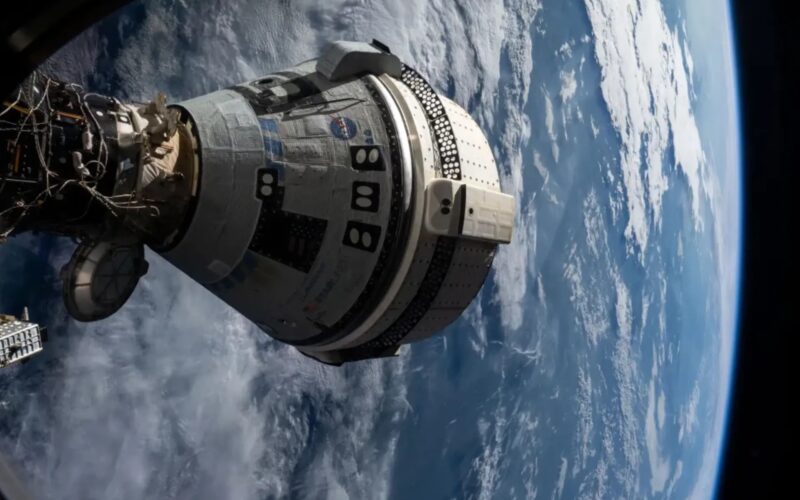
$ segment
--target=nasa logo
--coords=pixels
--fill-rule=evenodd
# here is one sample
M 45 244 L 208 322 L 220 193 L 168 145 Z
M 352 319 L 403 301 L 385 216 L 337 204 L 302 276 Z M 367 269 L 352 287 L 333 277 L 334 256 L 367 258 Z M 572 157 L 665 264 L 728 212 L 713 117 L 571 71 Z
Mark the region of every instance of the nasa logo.
M 330 130 L 333 136 L 341 140 L 348 140 L 354 138 L 357 132 L 357 127 L 355 123 L 352 119 L 345 117 L 338 117 L 331 120 L 330 125 Z

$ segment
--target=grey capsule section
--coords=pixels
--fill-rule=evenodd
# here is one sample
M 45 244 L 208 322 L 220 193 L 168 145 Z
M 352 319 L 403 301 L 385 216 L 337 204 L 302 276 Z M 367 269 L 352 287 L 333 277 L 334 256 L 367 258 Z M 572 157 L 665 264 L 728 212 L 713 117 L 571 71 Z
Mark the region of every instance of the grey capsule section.
M 385 280 L 394 274 L 394 254 L 403 249 L 408 239 L 402 237 L 404 210 L 402 202 L 407 185 L 403 178 L 396 127 L 369 79 L 358 79 L 332 84 L 318 75 L 297 72 L 292 81 L 300 90 L 295 96 L 288 91 L 285 100 L 274 99 L 274 85 L 254 98 L 255 106 L 266 104 L 266 113 L 259 114 L 268 155 L 266 169 L 277 174 L 276 196 L 265 198 L 260 222 L 251 245 L 251 267 L 240 281 L 225 280 L 229 288 L 215 291 L 222 299 L 236 302 L 241 310 L 277 339 L 297 345 L 317 345 L 326 343 L 345 335 L 361 322 L 361 318 L 385 292 Z M 270 300 L 258 302 L 250 291 L 259 287 Z M 280 277 L 265 280 L 257 276 Z
M 256 198 L 256 179 L 253 173 L 264 164 L 264 148 L 258 120 L 251 107 L 240 94 L 229 90 L 223 90 L 175 105 L 189 114 L 194 124 L 201 152 L 201 175 L 194 213 L 184 235 L 177 245 L 162 255 L 197 281 L 206 285 L 214 283 L 226 277 L 242 259 L 250 241 L 258 220 L 261 202 Z
M 302 348 L 305 353 L 319 360 L 333 364 L 394 354 L 400 345 L 420 340 L 439 332 L 458 317 L 476 296 L 489 272 L 497 244 L 510 242 L 513 221 L 514 203 L 512 198 L 500 192 L 497 168 L 489 146 L 480 128 L 465 111 L 444 97 L 440 96 L 414 71 L 406 68 L 400 80 L 383 75 L 380 79 L 399 108 L 407 126 L 416 179 L 424 179 L 424 188 L 415 190 L 415 198 L 424 221 L 413 233 L 412 261 L 399 278 L 399 283 L 372 312 L 370 318 L 341 340 L 322 345 Z
M 463 109 L 436 93 L 423 77 L 407 66 L 389 71 L 374 62 L 393 63 L 397 58 L 361 44 L 335 44 L 323 57 L 213 94 L 179 104 L 195 124 L 201 166 L 200 185 L 194 213 L 180 242 L 166 253 L 167 258 L 278 341 L 294 345 L 301 352 L 320 361 L 333 364 L 393 355 L 402 344 L 420 340 L 440 331 L 459 316 L 477 294 L 488 273 L 497 245 L 510 241 L 514 208 L 513 198 L 500 192 L 497 167 L 482 131 Z

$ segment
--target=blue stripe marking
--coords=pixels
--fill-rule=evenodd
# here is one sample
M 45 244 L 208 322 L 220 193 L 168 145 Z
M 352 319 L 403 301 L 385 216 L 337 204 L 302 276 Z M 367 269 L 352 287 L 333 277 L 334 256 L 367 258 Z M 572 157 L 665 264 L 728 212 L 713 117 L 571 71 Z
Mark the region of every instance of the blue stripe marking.
M 278 125 L 276 120 L 267 118 L 258 118 L 261 128 L 263 132 L 274 133 L 278 134 Z
M 263 138 L 264 146 L 265 150 L 269 153 L 271 157 L 283 157 L 283 144 L 281 141 L 264 136 Z

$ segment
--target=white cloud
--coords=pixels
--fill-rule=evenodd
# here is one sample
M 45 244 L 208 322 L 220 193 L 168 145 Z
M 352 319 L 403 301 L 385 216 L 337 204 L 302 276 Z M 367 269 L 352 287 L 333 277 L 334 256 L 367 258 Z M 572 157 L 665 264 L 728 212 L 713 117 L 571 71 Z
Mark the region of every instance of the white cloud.
M 560 73 L 561 85 L 560 94 L 561 101 L 565 104 L 573 98 L 576 92 L 578 83 L 575 77 L 575 71 L 573 70 L 568 71 L 564 70 Z
M 561 457 L 561 465 L 559 471 L 559 475 L 554 492 L 552 498 L 554 499 L 558 499 L 562 496 L 565 484 L 568 465 L 568 461 L 566 457 Z
M 42 498 L 68 496 L 82 498 L 153 498 L 177 494 L 194 498 L 257 498 L 286 496 L 300 478 L 296 469 L 309 445 L 322 457 L 329 456 L 326 485 L 340 484 L 353 497 L 375 497 L 387 488 L 393 456 L 393 436 L 376 439 L 374 432 L 380 419 L 401 416 L 407 411 L 402 380 L 407 360 L 400 358 L 389 363 L 373 362 L 341 370 L 309 362 L 290 347 L 274 343 L 226 305 L 153 254 L 147 255 L 152 267 L 128 304 L 112 318 L 87 325 L 67 321 L 50 325 L 54 337 L 49 348 L 59 356 L 45 371 L 34 396 L 15 394 L 16 399 L 26 397 L 21 427 L 13 442 L 3 439 L 4 448 L 12 450 Z M 308 401 L 326 402 L 324 411 L 308 406 Z M 358 445 L 367 440 L 373 444 L 369 450 Z M 362 473 L 352 475 L 355 466 Z
M 591 378 L 588 372 L 590 367 L 585 367 L 579 366 L 578 371 L 578 375 L 576 397 L 576 404 L 578 420 L 576 436 L 577 446 L 577 453 L 573 463 L 572 472 L 572 477 L 576 477 L 579 472 L 585 470 L 587 466 L 588 459 L 592 457 L 595 452 L 591 444 L 594 429 L 593 398 L 594 397 Z
M 542 93 L 545 105 L 545 124 L 548 135 L 550 139 L 552 156 L 556 164 L 559 160 L 560 151 L 555 130 L 555 121 L 553 105 L 549 95 L 547 91 L 543 89 Z
M 683 44 L 683 52 L 685 59 L 686 69 L 688 73 L 689 81 L 693 78 L 694 72 L 694 63 L 693 58 L 689 49 L 686 39 L 684 39 Z
M 469 339 L 473 349 L 479 356 L 483 360 L 487 344 L 487 323 L 483 313 L 482 305 L 480 300 L 474 300 L 470 306 L 465 312 L 464 317 L 474 329 L 474 334 L 471 334 Z
M 518 211 L 515 224 L 515 232 L 511 244 L 499 249 L 496 255 L 494 263 L 496 285 L 494 299 L 500 306 L 500 318 L 504 328 L 512 331 L 518 329 L 522 326 L 526 306 L 525 302 L 528 297 L 528 284 L 529 274 L 534 270 L 532 265 L 537 239 L 537 227 L 536 210 L 531 199 L 528 204 Z
M 560 205 L 561 203 L 555 192 L 554 187 L 551 183 L 551 175 L 542 158 L 538 150 L 533 150 L 533 165 L 536 170 L 543 179 L 540 190 L 532 194 L 530 203 L 533 203 L 537 195 L 541 194 L 551 203 L 554 205 Z
M 563 58 L 568 59 L 572 57 L 572 42 L 564 42 L 556 51 L 556 55 L 561 55 Z
M 701 227 L 700 198 L 707 190 L 702 181 L 706 167 L 706 161 L 689 98 L 689 85 L 684 64 L 684 53 L 676 32 L 670 30 L 659 2 L 655 0 L 585 0 L 595 39 L 595 55 L 602 71 L 601 90 L 614 126 L 621 139 L 620 164 L 625 190 L 628 218 L 625 234 L 631 251 L 638 249 L 643 257 L 652 226 L 660 229 L 662 197 L 668 186 L 663 164 L 670 142 L 674 148 L 675 164 L 683 172 L 691 191 L 693 216 L 697 226 Z
M 511 448 L 520 452 L 520 460 L 521 464 L 520 471 L 526 498 L 536 498 L 538 491 L 538 469 L 539 457 L 537 451 L 538 439 L 536 433 L 539 423 L 538 418 L 532 416 L 531 410 L 518 410 L 514 412 L 516 416 L 513 430 L 506 432 L 513 432 L 515 436 L 512 441 Z
M 513 330 L 521 328 L 528 286 L 529 272 L 533 272 L 531 264 L 536 246 L 536 211 L 531 199 L 527 204 L 522 204 L 524 189 L 523 174 L 525 159 L 523 155 L 531 135 L 530 121 L 525 112 L 533 70 L 532 45 L 530 29 L 541 4 L 537 1 L 519 1 L 509 6 L 504 28 L 505 37 L 502 46 L 508 55 L 511 67 L 510 78 L 506 78 L 499 94 L 503 102 L 498 104 L 509 114 L 499 130 L 500 146 L 495 152 L 501 172 L 501 182 L 504 192 L 511 194 L 518 200 L 518 208 L 515 220 L 515 231 L 512 243 L 500 249 L 494 261 L 497 285 L 494 298 L 500 304 L 503 327 Z M 493 84 L 496 89 L 499 81 Z
M 640 455 L 639 440 L 640 434 L 638 413 L 639 403 L 639 377 L 636 369 L 638 360 L 633 344 L 632 331 L 632 307 L 630 293 L 617 270 L 613 269 L 612 276 L 615 286 L 616 297 L 615 312 L 617 329 L 613 352 L 611 357 L 614 373 L 619 413 L 612 421 L 617 431 L 625 461 L 616 465 L 618 475 L 627 496 L 635 496 L 638 490 L 637 475 L 640 463 Z
M 662 493 L 672 473 L 672 467 L 668 459 L 664 457 L 661 449 L 659 432 L 663 425 L 663 392 L 656 402 L 656 380 L 658 376 L 657 364 L 654 351 L 652 369 L 648 392 L 648 404 L 645 417 L 645 440 L 650 470 L 650 486 L 651 494 Z
M 700 391 L 699 382 L 696 381 L 688 401 L 683 405 L 682 410 L 678 416 L 678 442 L 682 443 L 687 436 L 692 436 L 698 424 L 698 408 L 700 396 Z
M 683 467 L 683 460 L 678 460 L 675 465 L 675 469 L 670 480 L 665 494 L 667 498 L 673 498 L 673 491 L 678 481 L 682 477 Z
M 547 310 L 547 297 L 545 292 L 544 281 L 541 273 L 538 273 L 536 278 L 537 288 L 537 295 L 539 302 L 542 308 L 545 313 Z
M 501 478 L 501 463 L 504 453 L 503 437 L 508 423 L 505 414 L 504 407 L 496 408 L 494 423 L 481 419 L 478 423 L 481 446 L 481 452 L 472 462 L 470 473 L 475 475 L 480 489 L 476 497 L 480 500 L 487 500 L 494 497 L 495 490 Z
M 609 308 L 610 304 L 607 296 L 595 292 L 602 287 L 601 282 L 607 278 L 603 273 L 598 274 L 595 266 L 589 266 L 589 271 L 578 250 L 577 244 L 573 244 L 568 251 L 569 253 L 563 268 L 563 275 L 569 287 L 570 293 L 570 301 L 576 313 L 574 321 L 586 335 L 591 346 L 597 346 L 598 342 L 607 335 L 610 326 Z
M 583 203 L 583 217 L 584 229 L 586 233 L 586 242 L 592 256 L 597 259 L 606 255 L 608 249 L 606 241 L 607 239 L 606 227 L 597 195 L 594 189 L 591 189 Z

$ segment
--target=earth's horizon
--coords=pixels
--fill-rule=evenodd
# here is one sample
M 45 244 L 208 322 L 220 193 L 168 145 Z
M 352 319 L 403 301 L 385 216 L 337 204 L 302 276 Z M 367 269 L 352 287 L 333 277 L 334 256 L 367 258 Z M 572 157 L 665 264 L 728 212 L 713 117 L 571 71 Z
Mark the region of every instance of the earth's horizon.
M 149 250 L 150 269 L 125 308 L 109 319 L 85 325 L 66 318 L 57 274 L 75 245 L 53 237 L 25 234 L 0 246 L 0 312 L 17 313 L 27 304 L 34 319 L 48 326 L 50 338 L 43 355 L 0 373 L 0 448 L 39 498 L 649 498 L 714 496 L 724 442 L 738 309 L 742 220 L 738 98 L 730 7 L 726 0 L 494 0 L 325 1 L 264 2 L 257 0 L 139 0 L 97 24 L 53 56 L 43 67 L 55 76 L 125 100 L 148 100 L 161 90 L 174 102 L 235 84 L 317 56 L 329 40 L 380 40 L 472 115 L 485 130 L 500 167 L 503 190 L 518 199 L 514 242 L 499 252 L 489 280 L 465 314 L 438 337 L 413 345 L 399 358 L 363 362 L 339 368 L 321 366 L 273 340 Z

